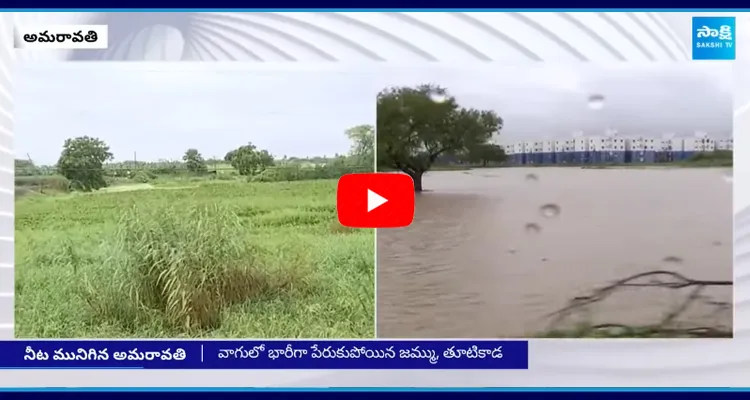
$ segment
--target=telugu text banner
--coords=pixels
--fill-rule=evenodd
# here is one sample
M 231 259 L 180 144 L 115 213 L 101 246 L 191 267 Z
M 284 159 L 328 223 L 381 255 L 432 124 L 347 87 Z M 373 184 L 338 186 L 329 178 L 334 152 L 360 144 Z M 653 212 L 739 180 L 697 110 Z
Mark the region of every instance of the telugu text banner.
M 6 341 L 0 342 L 0 368 L 60 369 L 69 368 L 206 369 L 528 369 L 528 341 L 430 341 L 414 340 L 394 341 L 372 340 L 352 341 L 278 340 L 218 341 L 143 341 L 125 340 L 103 341 Z

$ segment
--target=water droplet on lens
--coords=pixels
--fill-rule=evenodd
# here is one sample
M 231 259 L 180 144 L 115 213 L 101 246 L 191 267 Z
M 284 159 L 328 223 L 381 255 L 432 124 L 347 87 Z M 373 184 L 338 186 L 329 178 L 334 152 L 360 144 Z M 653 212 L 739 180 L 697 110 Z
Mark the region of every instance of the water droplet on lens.
M 589 96 L 588 101 L 588 106 L 589 108 L 594 110 L 598 110 L 603 108 L 605 99 L 603 95 L 599 94 L 593 94 Z
M 667 256 L 661 261 L 668 263 L 682 263 L 683 259 L 679 257 L 673 256 Z
M 712 244 L 714 246 L 721 246 L 722 244 L 722 242 L 720 241 L 713 241 Z
M 541 227 L 538 224 L 534 223 L 527 223 L 525 226 L 525 231 L 528 233 L 535 234 L 540 232 L 541 231 Z
M 508 250 L 508 253 L 511 254 L 516 254 L 517 252 L 517 250 L 513 248 L 512 248 Z
M 525 180 L 530 181 L 537 181 L 538 179 L 537 175 L 533 174 L 534 173 L 530 173 L 525 176 Z
M 543 258 L 542 256 L 541 261 L 544 262 L 548 261 L 548 258 L 544 257 Z
M 548 218 L 552 218 L 556 217 L 560 214 L 561 210 L 561 209 L 558 205 L 554 204 L 546 204 L 540 207 L 540 211 L 542 215 Z

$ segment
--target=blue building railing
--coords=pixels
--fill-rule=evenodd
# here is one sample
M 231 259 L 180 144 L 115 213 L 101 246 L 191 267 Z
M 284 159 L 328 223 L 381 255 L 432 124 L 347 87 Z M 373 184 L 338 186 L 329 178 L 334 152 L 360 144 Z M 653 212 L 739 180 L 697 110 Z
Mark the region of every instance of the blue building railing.
M 693 151 L 661 151 L 661 152 L 650 150 L 630 150 L 626 151 L 586 151 L 564 152 L 538 152 L 518 153 L 510 154 L 508 158 L 513 165 L 542 165 L 581 164 L 620 164 L 639 163 L 646 164 L 681 161 L 688 159 L 697 153 Z

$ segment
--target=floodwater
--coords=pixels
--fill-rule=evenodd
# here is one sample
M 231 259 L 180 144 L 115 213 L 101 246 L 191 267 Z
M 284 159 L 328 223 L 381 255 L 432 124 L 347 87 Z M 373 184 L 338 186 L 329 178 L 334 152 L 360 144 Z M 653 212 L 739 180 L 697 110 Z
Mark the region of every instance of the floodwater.
M 417 194 L 415 219 L 411 227 L 377 230 L 377 308 L 379 337 L 493 338 L 535 336 L 551 329 L 566 329 L 583 324 L 651 325 L 659 322 L 685 302 L 697 286 L 674 289 L 660 287 L 659 282 L 680 282 L 679 277 L 663 275 L 639 278 L 640 287 L 624 287 L 605 294 L 605 298 L 573 313 L 553 326 L 550 314 L 563 308 L 572 298 L 590 295 L 595 290 L 632 275 L 653 270 L 673 271 L 693 280 L 732 281 L 733 187 L 725 178 L 728 170 L 711 168 L 594 169 L 568 168 L 513 168 L 431 172 L 424 176 L 425 193 Z M 732 311 L 723 304 L 732 300 L 732 286 L 707 286 L 686 311 L 675 316 L 670 324 L 681 327 L 732 326 Z

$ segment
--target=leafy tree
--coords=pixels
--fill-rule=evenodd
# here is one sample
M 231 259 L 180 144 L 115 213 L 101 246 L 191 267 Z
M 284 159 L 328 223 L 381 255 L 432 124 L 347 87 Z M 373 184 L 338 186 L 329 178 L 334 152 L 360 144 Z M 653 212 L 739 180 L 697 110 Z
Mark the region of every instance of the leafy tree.
M 449 152 L 460 152 L 485 143 L 502 128 L 502 119 L 493 111 L 460 107 L 453 96 L 448 96 L 445 88 L 433 85 L 422 85 L 415 87 L 403 87 L 387 88 L 379 93 L 377 101 L 377 159 L 379 168 L 400 170 L 413 178 L 416 191 L 422 191 L 422 177 L 440 155 Z
M 67 178 L 75 188 L 85 191 L 97 190 L 107 186 L 105 179 L 103 164 L 114 157 L 106 143 L 99 139 L 87 136 L 66 139 L 62 152 L 57 164 L 57 168 L 59 173 Z
M 505 161 L 507 157 L 503 149 L 499 145 L 488 143 L 480 144 L 468 149 L 465 154 L 468 161 L 474 163 L 479 163 L 483 166 L 487 166 L 487 163 L 494 162 L 500 163 Z
M 374 167 L 374 146 L 375 136 L 374 127 L 370 125 L 360 125 L 350 128 L 345 132 L 347 136 L 353 143 L 350 151 L 350 155 L 354 160 L 356 164 L 364 166 L 369 169 Z
M 258 172 L 262 171 L 269 167 L 273 166 L 275 163 L 274 157 L 266 150 L 261 150 L 257 152 L 258 162 Z
M 186 163 L 188 171 L 198 174 L 202 174 L 207 172 L 207 166 L 205 161 L 202 156 L 197 149 L 191 149 L 193 148 L 187 150 L 185 154 L 182 158 Z
M 259 150 L 251 143 L 240 147 L 227 153 L 224 160 L 228 162 L 242 175 L 254 175 L 261 172 L 275 163 L 273 157 L 267 150 Z

